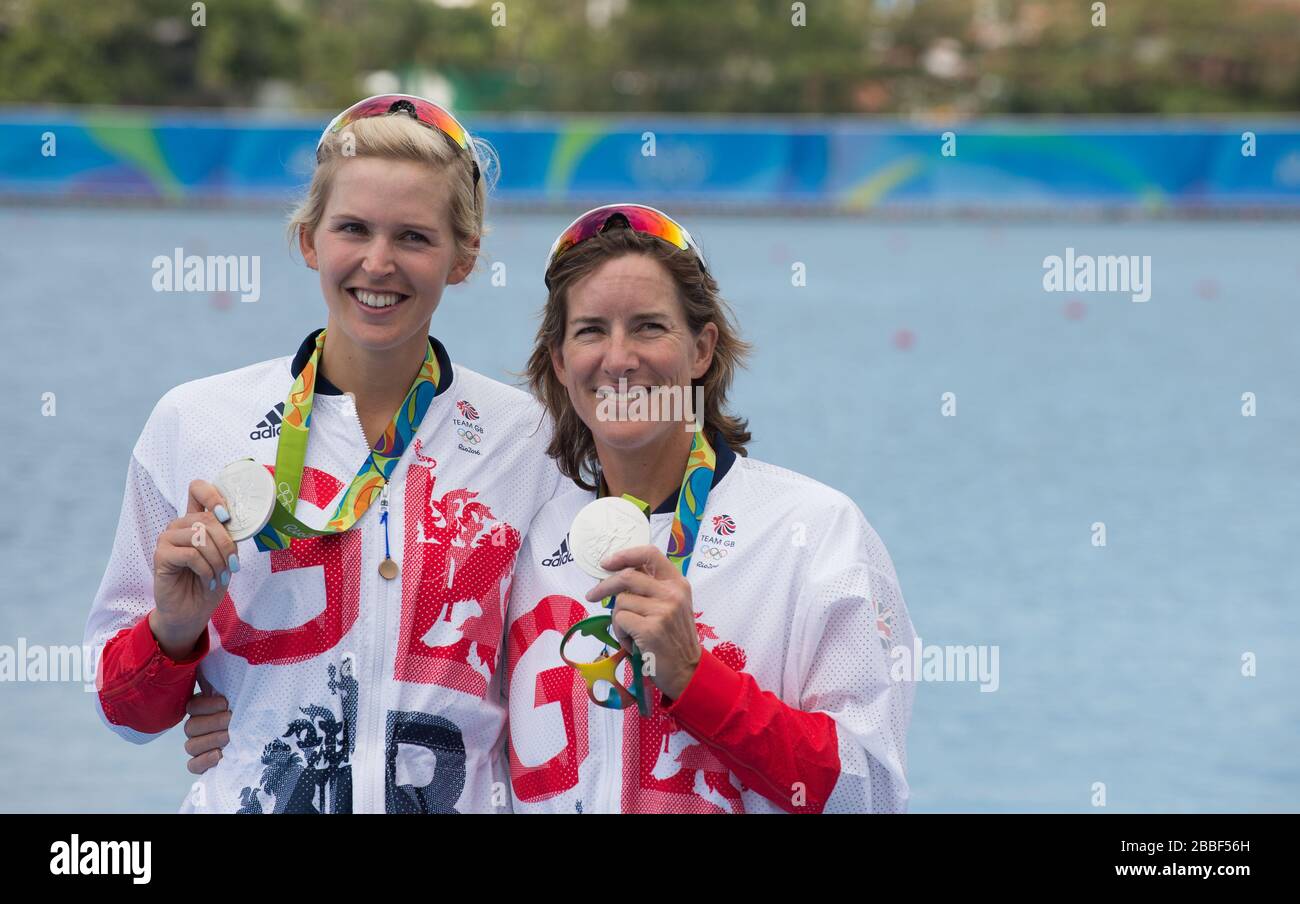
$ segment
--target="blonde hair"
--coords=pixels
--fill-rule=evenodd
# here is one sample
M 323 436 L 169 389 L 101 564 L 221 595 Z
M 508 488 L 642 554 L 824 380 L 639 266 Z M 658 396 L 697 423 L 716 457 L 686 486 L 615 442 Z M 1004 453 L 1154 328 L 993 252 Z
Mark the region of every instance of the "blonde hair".
M 350 156 L 413 161 L 447 173 L 450 180 L 451 221 L 457 257 L 472 254 L 472 241 L 485 235 L 484 217 L 489 184 L 495 181 L 499 168 L 495 150 L 485 141 L 471 137 L 482 171 L 476 184 L 473 176 L 474 158 L 445 135 L 404 115 L 394 114 L 357 120 L 341 132 L 328 134 L 320 147 L 319 159 L 304 197 L 290 216 L 286 231 L 290 243 L 295 245 L 302 229 L 312 234 L 319 225 L 326 207 L 333 178 L 342 162 Z
M 590 428 L 578 417 L 567 391 L 554 372 L 550 349 L 562 346 L 567 320 L 567 293 L 574 284 L 610 260 L 629 254 L 642 254 L 661 264 L 674 282 L 691 335 L 698 336 L 705 325 L 713 322 L 719 332 L 708 371 L 691 384 L 704 387 L 703 427 L 709 437 L 718 432 L 734 451 L 743 456 L 751 439 L 747 421 L 727 411 L 727 395 L 737 371 L 744 363 L 753 346 L 741 339 L 730 308 L 721 297 L 715 279 L 701 268 L 695 255 L 654 237 L 616 226 L 593 237 L 563 254 L 547 272 L 550 289 L 525 375 L 532 391 L 552 417 L 555 427 L 547 451 L 563 474 L 584 489 L 593 490 L 599 462 Z

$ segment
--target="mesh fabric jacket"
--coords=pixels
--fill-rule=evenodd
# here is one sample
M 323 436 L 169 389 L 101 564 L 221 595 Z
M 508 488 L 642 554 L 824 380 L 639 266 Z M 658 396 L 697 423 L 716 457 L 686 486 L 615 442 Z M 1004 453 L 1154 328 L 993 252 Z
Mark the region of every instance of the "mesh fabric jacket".
M 653 716 L 598 707 L 588 699 L 585 682 L 559 657 L 560 638 L 577 620 L 607 611 L 584 596 L 597 583 L 574 563 L 567 533 L 575 514 L 596 495 L 570 485 L 538 513 L 521 552 L 510 600 L 506 643 L 509 720 L 508 760 L 514 812 L 904 812 L 908 798 L 905 741 L 915 689 L 910 677 L 891 678 L 891 648 L 912 646 L 914 634 L 889 553 L 858 507 L 845 495 L 793 471 L 735 455 L 717 436 L 718 462 L 688 574 L 702 658 L 682 696 L 670 702 L 652 686 Z M 676 504 L 676 492 L 651 513 L 652 543 L 665 550 Z M 605 649 L 599 640 L 575 634 L 565 651 L 574 661 L 594 661 Z M 630 661 L 623 660 L 621 682 L 631 687 Z
M 237 544 L 240 566 L 192 656 L 173 662 L 159 650 L 146 619 L 153 606 L 153 557 L 159 534 L 186 510 L 190 480 L 209 480 L 232 460 L 249 456 L 273 471 L 279 420 L 287 394 L 316 337 L 311 334 L 298 353 L 177 386 L 159 400 L 133 450 L 113 551 L 87 621 L 86 643 L 105 646 L 97 674 L 97 707 L 108 726 L 130 741 L 147 742 L 180 721 L 197 677 L 228 698 L 233 715 L 221 761 L 197 780 L 181 806 L 188 812 L 505 812 L 510 808 L 499 764 L 505 714 L 499 695 L 498 649 L 511 572 L 528 523 L 559 486 L 560 475 L 545 453 L 551 425 L 530 395 L 452 363 L 440 343 L 431 338 L 442 372 L 438 393 L 389 480 L 388 547 L 401 572 L 390 582 L 377 572 L 386 551 L 380 504 L 374 502 L 352 528 L 340 534 L 293 541 L 288 549 L 261 553 L 251 539 Z M 311 527 L 323 527 L 369 451 L 353 399 L 318 380 L 297 516 Z

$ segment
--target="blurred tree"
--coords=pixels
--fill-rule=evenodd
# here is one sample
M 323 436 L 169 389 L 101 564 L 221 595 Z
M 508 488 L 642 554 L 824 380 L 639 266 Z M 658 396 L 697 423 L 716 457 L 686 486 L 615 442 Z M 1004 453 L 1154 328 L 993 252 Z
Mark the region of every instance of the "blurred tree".
M 277 103 L 317 109 L 340 108 L 374 84 L 448 85 L 461 111 L 758 113 L 951 112 L 967 114 L 1024 113 L 1204 113 L 1238 111 L 1295 111 L 1300 102 L 1300 0 L 1151 0 L 1108 3 L 1106 27 L 1093 27 L 1091 3 L 1080 0 L 806 0 L 802 26 L 788 0 L 733 0 L 725 4 L 683 0 L 317 0 L 209 0 L 205 25 L 196 28 L 188 0 L 0 0 L 0 102 L 129 104 L 214 107 Z
M 249 103 L 261 81 L 274 77 L 292 77 L 298 67 L 295 58 L 299 42 L 293 21 L 276 4 L 253 0 L 214 0 L 206 11 L 207 23 L 202 27 L 193 26 L 191 4 L 172 0 L 145 0 L 105 2 L 98 0 L 0 0 L 0 100 L 9 102 L 205 106 Z

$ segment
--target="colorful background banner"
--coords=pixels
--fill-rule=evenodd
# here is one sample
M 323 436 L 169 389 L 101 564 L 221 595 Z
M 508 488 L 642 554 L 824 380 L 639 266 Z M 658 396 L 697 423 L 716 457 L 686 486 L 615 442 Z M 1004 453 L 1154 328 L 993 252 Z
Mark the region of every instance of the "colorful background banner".
M 987 208 L 1038 211 L 1096 207 L 1181 210 L 1255 208 L 1300 212 L 1300 119 L 1061 119 L 988 120 L 932 125 L 897 120 L 550 117 L 482 117 L 472 123 L 477 135 L 493 143 L 504 165 L 496 197 L 507 204 L 572 206 L 633 197 L 666 203 L 727 208 L 810 208 L 833 211 Z M 33 199 L 148 200 L 179 203 L 277 203 L 293 197 L 309 177 L 323 115 L 310 120 L 186 113 L 107 110 L 99 112 L 11 109 L 0 113 L 0 195 Z M 945 131 L 955 134 L 956 155 L 943 155 Z M 1243 155 L 1247 131 L 1254 134 L 1254 156 Z M 54 155 L 44 154 L 52 134 Z

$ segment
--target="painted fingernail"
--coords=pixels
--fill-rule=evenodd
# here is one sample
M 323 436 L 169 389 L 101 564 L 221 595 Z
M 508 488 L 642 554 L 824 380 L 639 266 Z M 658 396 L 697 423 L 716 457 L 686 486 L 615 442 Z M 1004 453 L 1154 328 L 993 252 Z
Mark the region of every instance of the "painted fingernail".
M 227 570 L 223 570 L 221 577 L 221 583 L 223 587 L 228 586 L 230 579 L 230 572 Z
M 215 590 L 217 583 L 217 578 L 211 578 L 209 585 L 209 591 Z
M 231 554 L 228 560 L 229 568 L 232 573 L 239 571 L 239 563 L 237 554 Z
M 213 511 L 214 514 L 221 523 L 229 521 L 230 517 L 224 505 L 218 504 Z

